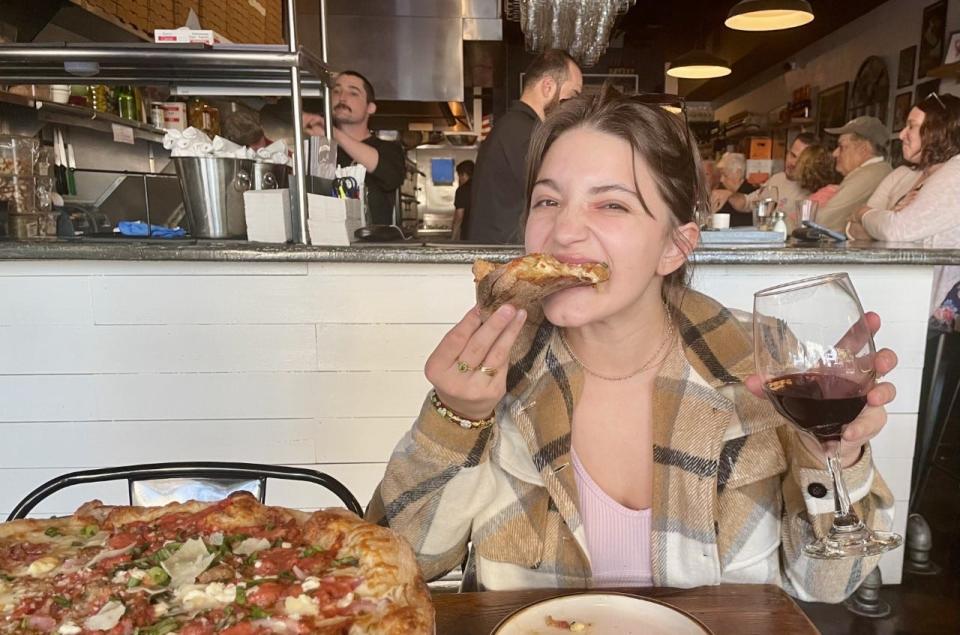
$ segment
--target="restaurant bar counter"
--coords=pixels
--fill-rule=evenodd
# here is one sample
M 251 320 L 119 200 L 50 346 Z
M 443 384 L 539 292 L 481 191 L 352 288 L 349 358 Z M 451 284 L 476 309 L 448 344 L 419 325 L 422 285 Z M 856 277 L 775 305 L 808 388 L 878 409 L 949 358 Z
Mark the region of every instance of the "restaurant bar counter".
M 442 336 L 475 302 L 470 264 L 476 256 L 503 261 L 521 253 L 517 248 L 427 244 L 326 247 L 260 245 L 249 242 L 86 242 L 0 243 L 0 487 L 0 517 L 5 517 L 24 494 L 51 477 L 74 469 L 147 462 L 195 460 L 246 461 L 314 467 L 343 481 L 365 505 L 382 474 L 392 448 L 415 419 L 428 386 L 422 370 L 426 358 Z M 848 271 L 867 309 L 879 312 L 884 321 L 876 343 L 896 350 L 901 362 L 890 378 L 898 387 L 888 426 L 874 442 L 874 457 L 897 498 L 896 530 L 904 533 L 933 268 L 940 264 L 960 264 L 960 251 L 928 250 L 910 246 L 856 244 L 845 247 L 712 247 L 695 251 L 693 285 L 730 307 L 751 310 L 753 291 L 781 282 L 834 271 Z M 39 515 L 70 512 L 89 498 L 126 503 L 123 483 L 81 486 L 57 493 L 35 511 Z M 267 497 L 270 503 L 306 508 L 335 504 L 303 484 L 274 484 Z M 881 568 L 885 584 L 900 582 L 903 548 L 885 555 Z

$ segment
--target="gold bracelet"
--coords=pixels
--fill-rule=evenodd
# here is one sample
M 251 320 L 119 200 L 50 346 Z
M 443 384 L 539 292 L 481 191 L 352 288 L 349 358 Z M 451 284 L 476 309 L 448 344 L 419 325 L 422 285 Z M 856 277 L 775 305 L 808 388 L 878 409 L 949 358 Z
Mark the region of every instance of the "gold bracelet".
M 481 429 L 491 425 L 496 421 L 496 416 L 495 412 L 485 419 L 478 420 L 474 420 L 461 417 L 441 402 L 435 390 L 431 390 L 430 399 L 431 403 L 437 412 L 444 418 L 451 422 L 456 424 L 465 429 Z

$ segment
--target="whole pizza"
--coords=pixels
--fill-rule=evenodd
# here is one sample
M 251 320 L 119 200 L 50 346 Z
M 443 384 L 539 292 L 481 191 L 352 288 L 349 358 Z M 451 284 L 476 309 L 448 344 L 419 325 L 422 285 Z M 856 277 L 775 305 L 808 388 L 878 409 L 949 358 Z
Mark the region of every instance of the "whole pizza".
M 136 635 L 258 635 L 271 633 L 354 634 L 433 633 L 434 611 L 410 546 L 388 529 L 367 523 L 345 510 L 323 510 L 311 513 L 262 505 L 252 496 L 243 492 L 216 503 L 175 503 L 158 508 L 105 506 L 98 501 L 85 504 L 73 516 L 43 520 L 18 520 L 0 525 L 0 633 L 28 633 Z

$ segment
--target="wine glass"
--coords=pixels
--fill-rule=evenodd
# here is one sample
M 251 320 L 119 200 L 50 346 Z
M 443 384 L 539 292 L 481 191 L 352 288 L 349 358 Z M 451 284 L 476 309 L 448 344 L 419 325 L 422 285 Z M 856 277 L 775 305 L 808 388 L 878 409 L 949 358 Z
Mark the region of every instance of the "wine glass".
M 767 227 L 769 219 L 772 217 L 779 204 L 779 196 L 778 187 L 767 185 L 762 188 L 759 195 L 756 200 L 754 210 L 753 226 L 763 229 Z
M 895 533 L 870 530 L 860 520 L 852 506 L 843 480 L 840 456 L 843 429 L 865 408 L 868 393 L 875 383 L 875 345 L 855 289 L 845 273 L 836 273 L 788 283 L 757 291 L 754 300 L 755 361 L 765 393 L 780 414 L 790 421 L 798 431 L 819 443 L 827 456 L 827 468 L 832 478 L 835 510 L 831 529 L 826 536 L 803 548 L 809 557 L 829 559 L 875 555 L 898 547 L 903 539 Z

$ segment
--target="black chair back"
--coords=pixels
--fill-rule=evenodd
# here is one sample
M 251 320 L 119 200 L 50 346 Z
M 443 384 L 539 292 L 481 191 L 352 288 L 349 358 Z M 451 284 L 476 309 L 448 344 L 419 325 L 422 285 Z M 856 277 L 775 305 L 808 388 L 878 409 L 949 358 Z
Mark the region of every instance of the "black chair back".
M 240 483 L 247 481 L 256 481 L 258 485 L 255 493 L 261 502 L 265 501 L 267 479 L 290 480 L 314 483 L 334 493 L 344 504 L 346 508 L 362 517 L 364 510 L 356 498 L 345 485 L 327 474 L 304 468 L 247 463 L 213 462 L 174 462 L 101 468 L 67 473 L 54 478 L 35 489 L 22 500 L 8 517 L 8 521 L 25 518 L 39 503 L 54 493 L 68 487 L 83 484 L 120 480 L 128 480 L 128 491 L 131 503 L 134 499 L 135 484 L 140 482 L 172 478 L 203 479 Z

